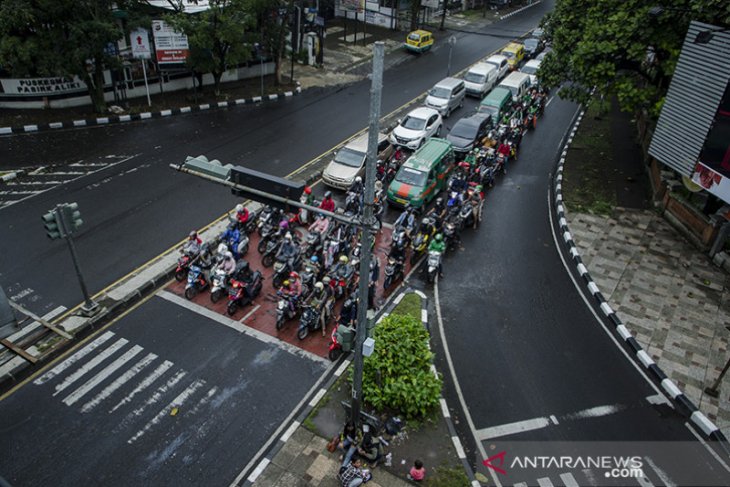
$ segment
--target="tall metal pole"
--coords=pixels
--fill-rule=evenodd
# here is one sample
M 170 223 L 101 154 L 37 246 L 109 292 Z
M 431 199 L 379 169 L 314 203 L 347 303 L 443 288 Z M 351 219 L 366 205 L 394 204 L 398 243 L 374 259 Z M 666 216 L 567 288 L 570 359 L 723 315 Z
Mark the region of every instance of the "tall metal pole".
M 61 205 L 58 205 L 55 209 L 56 218 L 60 225 L 62 234 L 67 242 L 71 255 L 76 274 L 83 294 L 85 303 L 81 310 L 89 316 L 95 314 L 98 309 L 98 304 L 91 300 L 89 293 L 87 288 L 79 265 L 77 253 L 70 228 L 70 224 L 66 219 L 65 214 Z
M 367 155 L 365 176 L 363 221 L 366 225 L 362 229 L 361 243 L 362 257 L 360 262 L 357 315 L 357 328 L 355 342 L 355 351 L 352 396 L 351 419 L 355 424 L 359 424 L 361 406 L 363 365 L 363 344 L 366 338 L 368 328 L 367 317 L 369 281 L 371 254 L 371 247 L 373 236 L 370 230 L 374 227 L 373 207 L 379 126 L 384 58 L 384 44 L 381 40 L 373 44 L 374 51 L 371 90 Z

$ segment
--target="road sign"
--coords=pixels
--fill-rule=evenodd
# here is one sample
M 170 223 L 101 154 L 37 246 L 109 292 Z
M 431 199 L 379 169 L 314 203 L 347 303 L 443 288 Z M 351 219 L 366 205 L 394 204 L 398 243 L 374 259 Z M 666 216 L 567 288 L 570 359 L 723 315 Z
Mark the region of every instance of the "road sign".
M 187 36 L 174 30 L 170 25 L 161 20 L 152 20 L 152 26 L 156 52 L 156 56 L 158 64 L 168 64 L 185 63 L 189 53 L 189 48 Z
M 151 59 L 151 52 L 148 34 L 147 30 L 143 28 L 139 28 L 130 32 L 130 43 L 133 57 L 136 59 Z

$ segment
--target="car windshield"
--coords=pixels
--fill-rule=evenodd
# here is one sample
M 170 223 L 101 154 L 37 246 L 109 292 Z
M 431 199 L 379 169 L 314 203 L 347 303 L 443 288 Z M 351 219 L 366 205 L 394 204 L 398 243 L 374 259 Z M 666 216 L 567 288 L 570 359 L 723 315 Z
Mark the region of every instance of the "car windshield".
M 426 120 L 414 117 L 409 115 L 403 120 L 401 124 L 404 128 L 412 130 L 423 130 L 426 124 Z
M 365 154 L 348 148 L 342 148 L 335 156 L 335 162 L 348 166 L 353 167 L 360 167 L 365 157 Z
M 420 40 L 420 36 L 419 34 L 411 33 L 408 37 L 409 40 L 416 41 L 416 42 Z
M 535 66 L 524 66 L 521 70 L 521 72 L 531 75 L 537 74 L 536 73 L 539 67 Z
M 413 186 L 424 186 L 426 182 L 427 178 L 427 173 L 422 171 L 407 167 L 403 166 L 399 171 L 396 176 L 395 180 L 401 183 Z
M 449 134 L 452 136 L 467 139 L 474 139 L 476 135 L 478 127 L 477 125 L 470 123 L 456 123 Z
M 537 48 L 538 44 L 538 40 L 534 38 L 530 38 L 530 39 L 525 40 L 524 44 L 526 49 L 530 50 L 533 50 Z
M 432 96 L 437 98 L 448 99 L 450 95 L 450 90 L 449 90 L 445 88 L 436 86 L 428 93 Z
M 511 59 L 515 57 L 515 53 L 508 51 L 507 52 L 506 50 L 501 52 L 501 55 L 505 56 L 506 58 Z
M 475 83 L 481 84 L 485 82 L 485 78 L 486 78 L 484 75 L 472 72 L 468 72 L 464 77 L 465 81 Z
M 499 111 L 497 107 L 486 105 L 480 105 L 478 111 L 480 113 L 490 114 L 492 117 L 492 119 L 496 119 Z

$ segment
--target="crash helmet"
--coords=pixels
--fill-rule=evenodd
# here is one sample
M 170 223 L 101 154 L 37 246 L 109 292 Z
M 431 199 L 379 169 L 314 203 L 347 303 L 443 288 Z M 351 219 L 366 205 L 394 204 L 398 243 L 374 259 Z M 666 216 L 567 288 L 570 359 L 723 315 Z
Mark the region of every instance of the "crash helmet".
M 241 213 L 239 212 L 243 212 L 244 208 L 243 204 L 238 204 L 236 207 L 236 212 Z
M 299 274 L 297 272 L 293 271 L 289 274 L 290 279 L 297 279 L 299 278 Z
M 341 255 L 338 260 L 339 260 L 339 262 L 343 264 L 347 264 L 349 261 L 348 257 L 345 255 Z
M 306 195 L 310 195 L 312 192 L 312 191 L 311 187 L 305 185 L 304 192 Z
M 426 226 L 430 224 L 430 220 L 427 218 L 423 218 L 421 222 L 422 224 L 422 225 Z
M 224 255 L 228 250 L 228 248 L 224 243 L 220 243 L 217 248 L 217 253 Z
M 482 185 L 477 185 L 475 188 L 475 192 L 477 193 L 481 193 L 483 189 Z
M 314 264 L 318 263 L 318 256 L 314 255 L 313 254 L 310 258 L 310 262 L 312 262 Z
M 324 194 L 324 198 L 327 199 L 331 198 L 332 196 L 332 192 L 328 190 Z
M 437 233 L 434 238 L 436 242 L 441 242 L 443 238 L 442 234 L 441 233 Z
M 362 177 L 358 175 L 358 176 L 355 177 L 354 181 L 357 183 L 361 183 L 362 181 Z
M 314 286 L 318 291 L 322 291 L 324 289 L 324 285 L 323 283 L 318 281 L 319 282 L 316 282 Z
M 287 220 L 285 219 L 279 223 L 280 230 L 281 229 L 288 229 L 288 227 L 289 225 Z
M 331 280 L 332 279 L 328 276 L 324 276 L 322 280 L 323 284 L 328 285 L 330 284 Z
M 189 233 L 189 240 L 192 240 L 197 239 L 198 236 L 197 231 L 194 230 Z
M 288 280 L 284 280 L 283 283 L 282 283 L 284 287 L 289 287 L 290 285 L 290 281 Z
M 225 257 L 225 258 L 229 259 L 233 258 L 233 256 L 232 252 L 228 251 L 226 251 L 224 255 Z
M 443 205 L 443 198 L 441 197 L 437 197 L 436 202 L 435 200 L 435 204 L 438 208 L 439 207 Z
M 287 232 L 284 236 L 285 239 L 288 240 L 292 240 L 292 234 L 289 232 Z
M 376 180 L 374 184 L 375 190 L 377 191 L 382 190 L 383 185 L 382 181 L 378 180 Z

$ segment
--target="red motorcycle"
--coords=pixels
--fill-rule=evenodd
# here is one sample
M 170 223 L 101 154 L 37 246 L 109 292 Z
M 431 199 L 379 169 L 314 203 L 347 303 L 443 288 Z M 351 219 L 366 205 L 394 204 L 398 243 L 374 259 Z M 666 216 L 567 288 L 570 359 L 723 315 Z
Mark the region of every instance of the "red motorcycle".
M 337 361 L 343 353 L 351 352 L 355 339 L 355 334 L 356 332 L 354 328 L 345 326 L 340 324 L 337 324 L 331 334 L 331 341 L 329 348 L 328 356 L 331 361 Z
M 188 254 L 182 254 L 178 259 L 177 266 L 175 272 L 175 278 L 177 282 L 183 282 L 186 278 L 192 261 L 192 257 Z
M 231 279 L 231 283 L 229 289 L 227 312 L 229 316 L 233 316 L 239 307 L 242 308 L 252 303 L 255 298 L 261 293 L 263 276 L 260 271 L 254 271 L 248 280 L 235 279 Z

